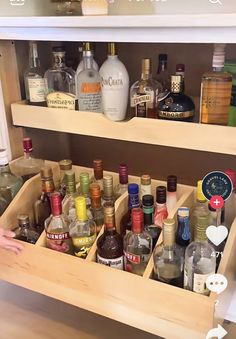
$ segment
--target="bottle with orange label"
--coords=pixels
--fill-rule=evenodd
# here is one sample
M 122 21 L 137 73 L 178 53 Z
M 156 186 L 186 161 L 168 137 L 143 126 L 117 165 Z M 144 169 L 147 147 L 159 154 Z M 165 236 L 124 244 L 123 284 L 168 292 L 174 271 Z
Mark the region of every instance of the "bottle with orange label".
M 76 95 L 78 99 L 79 105 L 79 110 L 82 111 L 98 112 L 102 112 L 102 102 L 101 83 L 101 79 L 98 71 L 94 68 L 94 64 L 93 55 L 90 49 L 86 48 L 83 56 L 84 70 L 77 74 L 76 79 Z

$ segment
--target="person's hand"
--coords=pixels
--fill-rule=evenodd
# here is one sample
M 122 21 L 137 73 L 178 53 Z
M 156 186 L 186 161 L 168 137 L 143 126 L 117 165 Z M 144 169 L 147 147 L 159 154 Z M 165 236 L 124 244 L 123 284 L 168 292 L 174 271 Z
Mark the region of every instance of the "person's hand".
M 11 231 L 7 230 L 5 230 L 2 228 L 0 228 L 0 248 L 2 248 L 13 252 L 17 254 L 19 254 L 23 248 L 23 245 L 12 239 L 15 237 L 15 233 Z

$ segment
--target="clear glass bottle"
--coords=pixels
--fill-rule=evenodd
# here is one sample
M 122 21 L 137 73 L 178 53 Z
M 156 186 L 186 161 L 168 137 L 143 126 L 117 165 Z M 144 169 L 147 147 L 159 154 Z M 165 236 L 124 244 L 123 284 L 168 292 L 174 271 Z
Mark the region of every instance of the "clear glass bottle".
M 115 209 L 114 205 L 109 203 L 104 203 L 104 222 L 105 230 L 103 234 L 98 238 L 97 243 L 97 262 L 108 266 L 116 269 L 123 270 L 123 241 L 121 235 L 116 231 L 115 214 Z
M 97 183 L 100 187 L 102 193 L 103 191 L 103 161 L 100 159 L 96 159 L 94 160 L 93 161 L 94 175 L 91 180 L 92 183 Z
M 11 173 L 11 172 L 8 161 L 8 155 L 6 150 L 4 149 L 0 149 L 0 214 L 1 216 L 15 196 L 22 186 L 23 185 L 23 181 L 21 177 L 18 177 Z
M 91 248 L 96 239 L 97 232 L 96 231 L 96 225 L 94 221 L 87 216 L 86 201 L 85 197 L 80 196 L 75 199 L 76 213 L 76 220 L 70 224 L 69 232 L 72 239 L 74 250 L 74 255 L 80 258 L 85 259 Z
M 203 74 L 202 79 L 201 89 L 200 110 L 200 115 L 201 123 L 213 124 L 226 125 L 228 124 L 230 105 L 231 100 L 232 82 L 232 74 L 223 71 L 225 59 L 225 44 L 215 44 L 213 58 L 213 71 Z
M 170 78 L 167 65 L 168 59 L 168 55 L 166 54 L 159 54 L 159 60 L 157 72 L 156 77 L 155 77 L 158 82 L 161 83 L 162 87 L 163 87 L 163 91 L 169 91 L 170 87 Z
M 14 173 L 17 175 L 22 177 L 24 182 L 35 175 L 39 173 L 41 169 L 44 165 L 44 160 L 40 159 L 34 158 L 32 153 L 33 153 L 32 139 L 30 138 L 24 138 L 23 141 L 24 156 L 17 159 L 14 163 Z
M 185 255 L 184 278 L 184 288 L 191 291 L 201 294 L 205 295 L 209 295 L 210 293 L 206 286 L 206 280 L 210 275 L 215 274 L 216 266 L 216 254 L 214 249 L 209 243 L 206 234 L 206 229 L 208 226 L 208 218 L 204 216 L 199 216 L 197 220 L 197 224 L 195 230 L 194 241 L 186 248 Z
M 103 201 L 103 205 L 106 202 L 113 203 L 114 205 L 115 199 L 114 194 L 113 179 L 112 175 L 105 175 L 103 179 L 103 197 L 102 195 Z
M 144 215 L 144 227 L 146 231 L 150 234 L 152 238 L 153 248 L 154 249 L 162 230 L 163 229 L 154 224 L 154 197 L 151 195 L 144 195 L 142 199 L 142 207 Z
M 121 196 L 128 191 L 128 166 L 125 164 L 120 164 L 119 169 L 119 184 L 115 187 L 114 191 L 114 195 L 116 200 Z
M 69 170 L 65 172 L 66 191 L 66 195 L 63 202 L 64 202 L 63 207 L 63 211 L 68 217 L 70 223 L 74 221 L 76 218 L 75 199 L 75 198 L 79 196 L 79 194 L 76 189 L 76 186 L 75 173 L 73 170 Z M 66 209 L 67 213 L 65 211 Z
M 62 212 L 61 196 L 59 192 L 53 192 L 50 196 L 51 209 L 52 213 L 49 218 L 45 219 L 46 242 L 46 247 L 63 253 L 72 254 L 72 245 L 69 233 L 69 221 L 67 217 Z
M 66 176 L 67 171 L 71 171 L 72 169 L 72 161 L 68 159 L 64 159 L 64 160 L 59 161 L 60 173 L 60 178 L 59 191 L 62 197 L 62 200 L 65 197 L 66 193 L 66 179 L 65 174 Z
M 94 57 L 94 53 L 92 49 L 92 44 L 89 42 L 85 42 L 84 44 L 83 42 L 82 55 L 82 59 L 79 64 L 76 71 L 76 80 L 78 75 L 78 74 L 85 69 L 84 57 L 86 57 L 87 52 L 90 52 Z M 99 67 L 97 63 L 93 57 L 93 62 L 92 67 L 97 71 L 99 71 Z M 76 88 L 76 93 L 78 93 L 77 89 Z M 76 87 L 77 85 L 77 80 L 76 82 Z
M 176 205 L 177 201 L 177 176 L 173 175 L 169 175 L 167 178 L 167 201 L 166 199 L 167 210 L 168 214 L 173 210 Z
M 144 272 L 152 253 L 152 239 L 149 233 L 144 230 L 144 218 L 142 209 L 138 208 L 134 208 L 132 211 L 132 229 L 124 238 L 124 262 L 125 270 L 132 273 L 142 276 Z
M 22 214 L 17 217 L 18 223 L 18 228 L 13 231 L 16 233 L 15 239 L 19 240 L 33 244 L 35 244 L 37 241 L 39 237 L 39 235 L 33 227 L 31 227 L 30 223 L 29 216 L 24 214 Z
M 166 187 L 162 186 L 158 186 L 156 189 L 156 203 L 154 215 L 154 224 L 157 226 L 162 229 L 163 227 L 163 220 L 166 219 L 167 219 L 168 215 L 166 203 Z
M 73 110 L 77 108 L 76 102 L 75 81 L 75 71 L 71 68 L 67 67 L 65 61 L 65 50 L 61 47 L 53 47 L 53 67 L 46 71 L 44 76 L 47 81 L 48 86 L 47 103 L 47 107 L 58 108 L 63 108 Z
M 140 189 L 140 200 L 142 201 L 143 196 L 146 195 L 150 195 L 152 194 L 151 183 L 151 176 L 147 174 L 145 174 L 141 176 Z
M 178 210 L 177 216 L 178 224 L 176 234 L 176 244 L 180 246 L 182 249 L 183 253 L 184 253 L 187 246 L 189 245 L 190 241 L 190 223 L 189 214 L 190 216 L 189 208 L 185 207 L 180 207 Z
M 36 41 L 29 41 L 29 64 L 28 68 L 24 74 L 24 81 L 26 96 L 27 103 L 31 105 L 42 106 L 46 106 L 46 102 L 47 84 L 44 78 L 44 73 L 40 65 L 40 60 L 38 54 L 38 50 Z
M 52 0 L 50 1 L 54 3 L 54 6 L 55 14 L 59 16 L 78 16 L 82 14 L 81 5 L 81 0 L 73 0 L 69 1 L 65 0 Z
M 91 205 L 91 201 L 89 189 L 90 183 L 89 173 L 85 172 L 82 172 L 80 175 L 79 182 L 80 180 L 79 192 L 80 196 L 84 196 L 86 200 L 86 205 L 87 209 L 89 209 Z
M 141 117 L 148 118 L 157 118 L 157 110 L 156 112 L 157 104 L 157 97 L 163 90 L 161 84 L 152 78 L 151 71 L 151 59 L 142 59 L 142 68 L 141 79 L 137 81 L 131 86 L 130 93 L 131 112 L 131 116 Z
M 175 242 L 175 237 L 176 225 L 174 219 L 165 219 L 163 225 L 163 243 L 155 248 L 153 259 L 154 257 L 154 279 L 159 281 L 165 283 L 178 287 L 183 287 L 183 266 L 182 264 L 184 260 L 182 251 L 179 247 Z
M 91 211 L 92 217 L 96 225 L 97 235 L 100 232 L 103 226 L 104 222 L 104 213 L 102 204 L 101 199 L 101 192 L 100 187 L 98 184 L 94 183 L 90 185 L 90 189 L 91 205 Z
M 183 88 L 182 77 L 179 75 L 171 75 L 171 92 L 165 96 L 159 101 L 158 108 L 158 118 L 163 119 L 179 121 L 192 121 L 195 113 L 195 107 L 194 103 L 191 98 L 183 93 Z
M 93 56 L 91 50 L 86 50 L 85 54 L 83 57 L 84 66 L 84 70 L 79 73 L 77 73 L 76 78 L 76 96 L 78 99 L 79 110 L 81 111 L 98 112 L 102 113 L 102 101 L 101 82 L 101 78 L 98 71 L 94 69 L 93 65 L 94 61 Z
M 182 77 L 182 88 L 184 93 L 185 89 L 185 65 L 183 64 L 177 64 L 176 67 L 176 73 L 174 74 L 179 75 Z
M 48 166 L 44 166 L 41 170 L 40 174 L 41 178 L 42 186 L 42 192 L 40 197 L 34 204 L 34 205 L 35 227 L 37 232 L 40 234 L 43 232 L 44 228 L 44 224 L 45 220 L 49 217 L 51 213 L 51 209 L 50 196 L 55 190 L 55 185 L 54 185 L 52 168 Z

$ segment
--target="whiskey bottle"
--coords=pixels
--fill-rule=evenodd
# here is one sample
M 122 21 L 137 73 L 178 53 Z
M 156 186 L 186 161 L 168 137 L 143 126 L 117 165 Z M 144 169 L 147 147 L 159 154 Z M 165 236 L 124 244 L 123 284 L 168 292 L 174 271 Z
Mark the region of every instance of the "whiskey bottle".
M 152 238 L 153 250 L 163 229 L 154 224 L 154 197 L 151 195 L 144 195 L 142 199 L 142 207 L 144 215 L 144 227 L 147 232 L 151 235 Z
M 22 214 L 17 217 L 18 223 L 18 228 L 13 231 L 16 233 L 15 239 L 19 240 L 33 244 L 35 244 L 37 241 L 39 237 L 39 235 L 33 227 L 31 227 L 28 214 L 26 215 Z
M 166 199 L 167 210 L 168 214 L 173 210 L 176 205 L 177 201 L 177 176 L 173 175 L 169 175 L 167 178 L 167 201 Z
M 162 229 L 163 227 L 163 220 L 167 218 L 168 217 L 168 213 L 166 203 L 166 187 L 162 186 L 158 186 L 156 189 L 156 203 L 154 215 L 154 221 L 155 225 Z
M 68 171 L 72 170 L 72 161 L 68 159 L 64 159 L 64 160 L 59 161 L 60 173 L 60 178 L 59 191 L 62 197 L 62 200 L 65 197 L 66 193 L 66 176 L 65 176 L 67 172 Z
M 91 205 L 91 214 L 94 221 L 96 225 L 96 230 L 98 235 L 103 226 L 104 222 L 104 213 L 102 204 L 101 199 L 101 192 L 100 187 L 98 184 L 94 183 L 90 185 L 90 189 Z
M 157 118 L 157 114 L 156 110 L 157 106 L 157 97 L 163 90 L 161 84 L 152 78 L 151 71 L 151 59 L 142 59 L 142 70 L 141 79 L 135 82 L 132 86 L 130 90 L 131 114 L 132 116 L 148 118 Z
M 159 62 L 156 76 L 156 80 L 162 85 L 163 89 L 163 91 L 169 91 L 170 87 L 170 76 L 169 76 L 167 63 L 168 61 L 168 55 L 166 54 L 159 54 Z

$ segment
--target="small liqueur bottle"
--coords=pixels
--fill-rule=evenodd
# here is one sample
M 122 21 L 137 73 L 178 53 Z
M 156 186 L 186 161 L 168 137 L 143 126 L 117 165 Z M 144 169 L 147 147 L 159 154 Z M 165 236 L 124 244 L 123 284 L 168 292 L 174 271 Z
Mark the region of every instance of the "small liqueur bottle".
M 103 179 L 103 194 L 102 199 L 103 197 L 103 203 L 105 202 L 114 203 L 115 201 L 113 185 L 113 179 L 112 175 L 106 175 Z
M 147 174 L 145 174 L 141 176 L 140 191 L 140 200 L 142 201 L 143 196 L 146 195 L 150 195 L 152 194 L 151 189 L 151 176 Z
M 44 165 L 44 160 L 38 159 L 33 157 L 32 153 L 33 153 L 32 139 L 30 138 L 24 138 L 23 141 L 24 156 L 17 159 L 14 163 L 14 173 L 22 177 L 24 182 L 33 176 L 39 173 L 41 169 Z
M 163 243 L 159 246 L 157 246 L 154 252 L 154 279 L 159 281 L 165 283 L 178 287 L 183 287 L 183 266 L 182 264 L 184 260 L 182 252 L 179 246 L 175 242 L 175 237 L 176 225 L 174 219 L 165 219 L 163 225 Z
M 101 78 L 98 71 L 94 69 L 93 65 L 94 61 L 92 52 L 88 49 L 91 47 L 86 47 L 86 52 L 84 56 L 83 55 L 84 69 L 79 73 L 77 73 L 76 80 L 76 96 L 79 102 L 79 110 L 81 111 L 98 112 L 102 113 L 102 103 L 101 82 Z
M 102 65 L 99 72 L 102 82 L 102 99 L 103 105 L 104 115 L 111 120 L 116 121 L 121 121 L 125 119 L 127 111 L 128 100 L 129 94 L 129 76 L 127 70 L 125 66 L 119 59 L 117 53 L 117 47 L 115 43 L 108 43 L 108 56 L 106 61 Z
M 84 43 L 83 44 L 83 50 L 82 59 L 79 64 L 76 71 L 76 79 L 78 75 L 78 74 L 85 69 L 84 66 L 84 60 L 82 60 L 86 57 L 87 53 L 88 52 L 92 54 L 90 55 L 94 55 L 91 44 L 90 42 L 86 42 Z M 93 62 L 92 67 L 97 71 L 99 71 L 99 68 L 97 63 L 93 58 Z M 76 85 L 77 87 L 77 83 L 76 81 Z
M 200 111 L 201 123 L 227 125 L 228 123 L 230 104 L 231 99 L 232 83 L 232 74 L 223 71 L 225 59 L 225 44 L 215 44 L 213 58 L 213 71 L 203 74 L 202 79 L 201 90 Z
M 147 232 L 151 235 L 152 238 L 153 250 L 161 233 L 162 229 L 156 225 L 154 223 L 154 198 L 152 195 L 144 195 L 142 199 L 142 207 L 144 215 L 144 227 Z
M 44 223 L 46 219 L 50 216 L 51 212 L 50 196 L 55 190 L 55 188 L 53 178 L 53 173 L 51 167 L 47 166 L 44 166 L 41 170 L 40 174 L 41 178 L 42 186 L 42 192 L 40 198 L 34 203 L 34 207 L 35 225 L 37 231 L 40 235 L 43 232 L 44 228 Z
M 233 188 L 231 196 L 225 201 L 224 211 L 225 213 L 225 223 L 228 228 L 232 225 L 234 218 L 234 213 L 231 212 L 235 210 L 236 196 L 236 171 L 231 169 L 228 169 L 223 172 L 228 175 L 232 182 Z
M 173 175 L 169 175 L 167 178 L 167 202 L 166 200 L 167 210 L 168 214 L 173 210 L 176 205 L 177 201 L 177 176 Z
M 17 217 L 18 223 L 18 229 L 14 230 L 14 231 L 16 234 L 16 239 L 19 240 L 33 244 L 35 244 L 37 241 L 39 237 L 39 235 L 30 225 L 29 216 L 27 215 L 22 214 Z
M 64 159 L 59 162 L 60 172 L 60 181 L 59 192 L 61 193 L 62 199 L 65 197 L 66 193 L 66 178 L 65 176 L 67 172 L 68 171 L 72 170 L 72 161 L 68 159 Z
M 162 85 L 163 89 L 163 91 L 169 91 L 170 87 L 170 77 L 168 71 L 167 63 L 168 59 L 168 55 L 166 54 L 159 54 L 159 62 L 156 76 L 156 80 Z
M 115 214 L 115 206 L 109 203 L 104 203 L 104 222 L 105 230 L 103 234 L 98 238 L 97 243 L 97 262 L 108 266 L 116 269 L 123 270 L 123 241 L 121 235 L 116 231 Z
M 104 213 L 101 200 L 101 192 L 100 187 L 98 184 L 94 183 L 90 185 L 90 189 L 91 205 L 91 211 L 92 217 L 96 225 L 96 229 L 98 235 L 103 226 L 104 222 Z
M 144 230 L 144 218 L 142 209 L 138 208 L 134 208 L 132 211 L 132 229 L 124 238 L 124 253 L 125 271 L 126 271 L 142 276 L 144 272 L 152 253 L 152 239 L 149 233 Z
M 154 215 L 154 224 L 158 227 L 162 229 L 163 227 L 163 220 L 168 218 L 168 213 L 166 203 L 166 187 L 162 186 L 158 186 L 156 189 L 156 203 Z
M 78 191 L 77 193 L 76 188 L 75 173 L 73 170 L 69 170 L 65 172 L 66 190 L 66 194 L 63 205 L 66 207 L 67 213 L 68 218 L 70 223 L 74 221 L 76 218 L 75 199 L 75 198 L 79 196 Z M 65 214 L 65 211 L 63 207 L 63 211 Z
M 94 175 L 92 179 L 90 180 L 95 183 L 97 183 L 100 187 L 102 193 L 103 191 L 103 164 L 102 160 L 98 159 L 97 159 L 93 161 Z
M 183 93 L 182 82 L 182 77 L 179 75 L 171 75 L 171 92 L 167 95 L 159 102 L 158 107 L 158 115 L 159 119 L 163 119 L 179 121 L 192 121 L 195 111 L 195 107 L 192 99 Z
M 75 71 L 71 68 L 67 67 L 65 61 L 65 50 L 61 47 L 53 47 L 53 67 L 46 71 L 44 76 L 47 81 L 48 87 L 47 102 L 47 106 L 53 108 L 62 108 L 66 109 L 75 110 L 76 108 L 75 83 Z
M 23 181 L 21 177 L 17 177 L 16 175 L 12 174 L 9 166 L 8 155 L 6 150 L 4 149 L 0 149 L 0 215 L 2 215 L 5 210 L 13 199 L 22 186 L 23 185 Z
M 86 205 L 87 209 L 89 209 L 91 205 L 91 202 L 89 190 L 90 182 L 89 173 L 85 172 L 82 172 L 80 175 L 80 183 L 79 192 L 80 196 L 84 196 L 86 200 Z
M 59 192 L 53 192 L 50 197 L 51 209 L 52 213 L 49 218 L 45 219 L 46 242 L 46 247 L 63 253 L 72 254 L 72 246 L 70 237 L 69 232 L 69 221 L 67 217 L 62 213 L 62 209 L 61 196 Z
M 36 41 L 29 41 L 29 66 L 24 75 L 24 81 L 25 87 L 26 97 L 28 104 L 38 106 L 46 106 L 46 101 L 47 85 L 40 64 L 40 60 L 38 54 L 38 50 Z
M 189 245 L 190 241 L 190 231 L 189 208 L 185 207 L 180 207 L 178 210 L 177 217 L 178 223 L 176 235 L 176 242 L 182 249 L 183 253 L 184 253 L 187 246 Z
M 125 213 L 121 220 L 120 228 L 121 232 L 121 235 L 124 237 L 127 233 L 131 231 L 131 227 L 132 223 L 131 216 L 132 209 L 140 207 L 139 192 L 139 187 L 137 184 L 133 183 L 132 183 L 128 185 L 128 192 L 129 196 L 128 197 L 128 209 L 127 213 Z
M 86 201 L 85 197 L 80 197 L 75 198 L 76 214 L 76 220 L 70 224 L 69 232 L 72 239 L 74 249 L 74 255 L 80 258 L 85 259 L 91 248 L 96 239 L 96 225 L 94 221 L 87 216 Z
M 176 67 L 176 73 L 174 74 L 179 75 L 182 77 L 182 88 L 184 93 L 185 89 L 185 65 L 183 64 L 177 64 Z
M 209 276 L 215 273 L 216 267 L 216 254 L 213 246 L 209 244 L 206 234 L 206 229 L 208 226 L 208 219 L 204 216 L 199 216 L 197 222 L 195 230 L 194 241 L 186 248 L 185 255 L 184 278 L 184 288 L 191 291 L 201 294 L 209 296 L 210 292 L 206 286 L 206 281 Z
M 119 169 L 119 184 L 115 187 L 114 191 L 114 195 L 116 200 L 121 196 L 128 191 L 128 168 L 126 164 L 120 164 Z
M 130 90 L 131 114 L 132 116 L 148 118 L 157 118 L 156 110 L 157 106 L 157 96 L 163 91 L 162 86 L 159 82 L 153 79 L 151 73 L 151 59 L 142 59 L 142 70 L 141 79 L 135 82 L 132 86 Z

